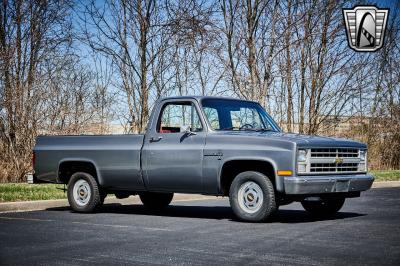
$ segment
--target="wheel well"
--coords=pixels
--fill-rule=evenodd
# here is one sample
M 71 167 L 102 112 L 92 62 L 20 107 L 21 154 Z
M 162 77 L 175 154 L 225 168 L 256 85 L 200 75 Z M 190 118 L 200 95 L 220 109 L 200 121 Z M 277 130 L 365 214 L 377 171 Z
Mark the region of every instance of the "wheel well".
M 92 175 L 98 182 L 96 169 L 93 163 L 89 162 L 79 161 L 68 161 L 66 162 L 62 162 L 59 166 L 58 174 L 59 180 L 63 183 L 68 184 L 69 180 L 72 175 L 73 174 L 77 172 L 84 172 Z
M 220 179 L 220 187 L 224 195 L 228 197 L 230 186 L 233 180 L 239 173 L 247 171 L 256 171 L 262 173 L 268 177 L 276 190 L 275 181 L 275 173 L 273 165 L 270 163 L 265 161 L 247 160 L 234 160 L 225 163 L 222 168 Z

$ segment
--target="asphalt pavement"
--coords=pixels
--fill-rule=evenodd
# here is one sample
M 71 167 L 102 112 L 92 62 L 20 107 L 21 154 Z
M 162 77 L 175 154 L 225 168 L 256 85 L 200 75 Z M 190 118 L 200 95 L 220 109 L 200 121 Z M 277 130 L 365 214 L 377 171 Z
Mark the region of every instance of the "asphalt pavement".
M 362 194 L 361 198 L 348 199 L 343 209 L 333 219 L 317 220 L 306 213 L 298 203 L 281 207 L 277 216 L 271 221 L 259 224 L 245 223 L 235 220 L 226 198 L 174 202 L 163 212 L 149 212 L 139 204 L 131 205 L 107 204 L 97 214 L 75 214 L 65 207 L 37 211 L 0 214 L 0 265 L 138 265 L 157 264 L 184 265 L 188 264 L 203 265 L 259 264 L 266 265 L 400 265 L 400 188 L 382 188 L 371 190 Z

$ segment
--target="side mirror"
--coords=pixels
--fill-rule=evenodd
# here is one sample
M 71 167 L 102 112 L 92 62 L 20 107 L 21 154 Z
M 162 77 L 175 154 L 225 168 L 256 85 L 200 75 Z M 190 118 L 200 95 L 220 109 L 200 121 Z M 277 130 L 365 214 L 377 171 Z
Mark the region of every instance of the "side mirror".
M 183 133 L 189 133 L 191 132 L 191 128 L 190 125 L 182 125 L 180 128 L 180 132 Z
M 185 134 L 182 136 L 188 137 L 193 135 L 197 135 L 197 133 L 191 131 L 191 126 L 189 125 L 184 125 L 180 127 L 180 132 Z

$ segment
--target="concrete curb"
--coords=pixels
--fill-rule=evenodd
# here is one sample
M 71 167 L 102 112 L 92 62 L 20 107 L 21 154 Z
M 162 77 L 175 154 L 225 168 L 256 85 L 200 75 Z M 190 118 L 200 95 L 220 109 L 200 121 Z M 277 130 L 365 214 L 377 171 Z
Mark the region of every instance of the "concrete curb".
M 12 202 L 8 202 L 0 203 L 0 213 L 11 212 L 33 211 L 40 210 L 44 210 L 50 208 L 65 207 L 69 206 L 68 202 L 65 198 L 60 200 L 48 200 L 32 201 Z M 216 197 L 212 196 L 199 195 L 195 194 L 185 194 L 175 193 L 174 197 L 173 202 L 186 201 L 207 200 L 212 199 L 216 199 Z M 112 196 L 105 199 L 105 204 L 119 204 L 123 205 L 140 204 L 140 200 L 138 196 L 132 197 L 132 196 L 126 199 L 118 199 Z M 372 188 L 387 188 L 400 187 L 400 181 L 380 181 L 373 183 Z
M 400 181 L 377 181 L 373 183 L 372 188 L 385 188 L 400 187 Z
M 68 207 L 69 205 L 68 200 L 64 199 L 60 199 L 58 200 L 48 200 L 30 201 L 12 202 L 8 202 L 0 203 L 0 213 L 13 212 L 31 211 L 44 210 L 49 208 Z M 195 194 L 185 194 L 175 193 L 173 200 L 173 202 L 188 201 L 205 200 L 212 199 L 216 199 L 216 197 L 212 196 L 199 195 Z M 118 199 L 114 196 L 110 196 L 105 199 L 105 204 L 119 204 L 124 205 L 141 204 L 140 198 L 136 196 L 132 196 L 126 199 Z

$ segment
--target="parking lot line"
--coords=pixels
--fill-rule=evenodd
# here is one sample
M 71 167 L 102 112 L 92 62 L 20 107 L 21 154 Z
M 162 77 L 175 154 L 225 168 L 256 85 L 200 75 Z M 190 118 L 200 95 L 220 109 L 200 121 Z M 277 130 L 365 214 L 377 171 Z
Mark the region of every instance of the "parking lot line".
M 121 228 L 128 228 L 132 226 L 124 225 L 120 225 L 104 224 L 93 223 L 81 222 L 74 221 L 71 223 L 76 224 L 88 225 L 95 226 L 102 226 L 106 227 Z
M 105 224 L 91 223 L 74 221 L 71 223 L 76 224 L 78 224 L 94 226 L 100 226 L 116 228 L 139 228 L 139 227 L 127 225 L 123 225 Z M 140 229 L 148 231 L 175 231 L 173 230 L 164 228 L 148 227 L 140 227 Z

